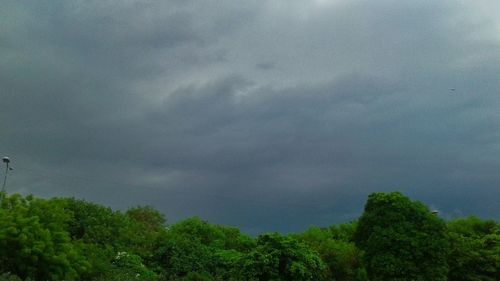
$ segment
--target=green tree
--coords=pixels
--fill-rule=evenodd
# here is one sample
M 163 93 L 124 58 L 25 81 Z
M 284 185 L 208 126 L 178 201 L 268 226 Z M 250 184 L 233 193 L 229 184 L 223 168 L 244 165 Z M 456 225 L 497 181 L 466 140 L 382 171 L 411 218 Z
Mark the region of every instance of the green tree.
M 116 272 L 125 272 L 124 268 L 117 268 L 114 263 L 116 255 L 120 252 L 125 252 L 133 256 L 137 255 L 146 266 L 148 266 L 153 254 L 153 250 L 157 247 L 161 234 L 164 230 L 164 217 L 158 212 L 150 207 L 138 207 L 130 209 L 125 214 L 100 205 L 72 198 L 68 199 L 59 199 L 66 202 L 65 207 L 68 213 L 72 215 L 69 223 L 68 230 L 73 240 L 73 243 L 79 247 L 85 255 L 87 260 L 91 261 L 92 269 L 85 275 L 85 279 L 92 279 L 101 276 L 101 278 L 108 278 L 122 276 Z
M 204 276 L 209 276 L 222 280 L 242 280 L 234 277 L 239 260 L 243 253 L 250 251 L 255 245 L 254 241 L 249 237 L 240 233 L 238 229 L 212 225 L 207 222 L 194 217 L 179 222 L 171 226 L 159 241 L 159 246 L 156 250 L 153 259 L 157 269 L 169 280 L 175 280 L 179 278 L 186 278 L 190 274 L 200 274 Z
M 65 207 L 66 211 L 71 215 L 67 229 L 75 245 L 79 247 L 87 260 L 91 263 L 91 270 L 84 275 L 84 279 L 93 279 L 105 274 L 113 270 L 112 262 L 118 251 L 128 251 L 129 244 L 124 238 L 127 232 L 125 227 L 126 223 L 124 215 L 109 208 L 82 200 L 71 198 L 62 199 L 66 202 Z
M 247 235 L 242 234 L 238 228 L 217 225 L 216 228 L 222 232 L 223 236 L 222 244 L 222 248 L 228 250 L 235 250 L 241 252 L 248 252 L 255 247 L 255 242 L 252 238 Z
M 158 246 L 160 242 L 159 240 L 165 232 L 166 222 L 165 216 L 150 206 L 146 206 L 144 207 L 135 207 L 127 210 L 126 214 L 126 227 L 124 231 L 127 235 L 126 240 L 129 246 L 128 250 L 140 256 L 148 262 L 151 260 L 153 253 Z
M 111 269 L 106 272 L 99 277 L 96 281 L 123 281 L 127 280 L 142 281 L 153 281 L 158 280 L 158 276 L 144 265 L 141 258 L 139 256 L 125 252 L 119 252 L 113 260 Z
M 351 242 L 353 242 L 354 236 L 357 226 L 357 221 L 353 221 L 353 222 L 338 224 L 340 225 L 333 225 L 329 227 L 329 230 L 332 236 L 332 238 L 338 241 Z
M 448 267 L 446 260 L 448 249 L 448 243 L 445 232 L 446 228 L 444 222 L 430 212 L 428 208 L 419 202 L 414 202 L 397 191 L 390 193 L 374 193 L 369 195 L 364 212 L 359 221 L 354 237 L 357 246 L 365 251 L 364 258 L 365 264 L 369 278 L 373 281 L 426 281 L 431 280 L 436 281 L 447 280 Z
M 450 267 L 449 278 L 450 281 L 489 281 L 500 280 L 500 224 L 492 220 L 481 220 L 475 217 L 469 217 L 467 218 L 459 219 L 448 222 L 448 236 L 451 243 L 451 250 L 448 258 L 448 262 Z
M 73 215 L 70 222 L 69 229 L 71 237 L 75 240 L 80 240 L 90 244 L 95 244 L 107 248 L 112 248 L 113 253 L 129 246 L 126 236 L 126 228 L 128 222 L 122 213 L 114 211 L 110 208 L 82 200 L 71 198 L 66 199 L 61 199 L 66 201 L 66 209 Z
M 36 199 L 32 196 L 23 197 L 19 195 L 13 195 L 2 199 L 0 210 L 0 272 L 11 272 L 22 278 L 31 278 L 37 280 L 74 280 L 89 269 L 89 264 L 72 243 L 66 229 L 70 216 L 65 212 L 63 200 L 48 200 Z
M 131 208 L 126 211 L 126 215 L 132 219 L 143 227 L 150 231 L 158 232 L 164 229 L 165 227 L 166 220 L 165 216 L 150 206 L 139 206 L 137 207 Z
M 366 280 L 366 275 L 364 267 L 362 265 L 362 252 L 355 246 L 354 242 L 349 242 L 354 231 L 349 223 L 348 225 L 333 226 L 328 229 L 321 229 L 317 227 L 312 227 L 303 233 L 295 236 L 302 241 L 312 249 L 318 252 L 321 258 L 327 266 L 327 280 L 340 281 L 357 281 Z
M 169 234 L 161 241 L 160 246 L 157 250 L 154 258 L 156 266 L 155 267 L 157 271 L 158 271 L 169 280 L 175 280 L 175 278 L 186 276 L 189 272 L 209 273 L 213 267 L 213 253 L 208 246 L 201 244 L 199 241 L 190 239 L 186 237 Z
M 265 234 L 258 237 L 257 242 L 257 247 L 252 251 L 243 257 L 241 262 L 242 270 L 242 280 L 275 281 L 281 280 L 288 281 L 324 280 L 325 276 L 325 265 L 316 252 L 310 249 L 304 244 L 292 237 L 288 236 L 283 236 L 277 233 Z

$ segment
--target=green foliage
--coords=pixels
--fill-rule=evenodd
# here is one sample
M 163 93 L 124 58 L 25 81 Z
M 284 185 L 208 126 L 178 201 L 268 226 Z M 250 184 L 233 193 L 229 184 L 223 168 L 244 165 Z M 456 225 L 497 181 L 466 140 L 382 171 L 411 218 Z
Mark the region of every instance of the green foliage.
M 366 280 L 366 274 L 362 265 L 362 252 L 355 246 L 353 242 L 349 242 L 354 231 L 352 224 L 344 224 L 346 225 L 333 226 L 329 229 L 321 229 L 314 226 L 301 234 L 295 236 L 309 247 L 318 252 L 321 258 L 327 266 L 327 280 L 344 281 L 357 281 Z
M 22 279 L 15 275 L 9 274 L 11 273 L 1 273 L 0 276 L 0 281 L 23 281 Z
M 218 279 L 216 280 L 235 280 L 233 281 L 241 280 L 240 275 L 240 264 L 242 259 L 245 255 L 245 253 L 234 250 L 214 249 L 214 253 L 213 258 L 214 262 L 214 266 L 212 270 L 212 275 Z
M 157 270 L 159 271 L 165 276 L 171 279 L 175 277 L 182 277 L 186 275 L 190 272 L 207 272 L 213 267 L 212 260 L 212 253 L 208 246 L 202 244 L 198 241 L 190 239 L 186 237 L 171 235 L 167 235 L 160 245 L 154 258 Z
M 451 243 L 451 250 L 448 261 L 450 267 L 449 278 L 450 281 L 491 281 L 500 280 L 500 225 L 492 220 L 483 221 L 475 217 L 467 217 L 469 218 L 460 219 L 448 222 L 448 236 Z
M 156 256 L 157 267 L 161 269 L 167 280 L 176 280 L 176 278 L 188 278 L 189 273 L 219 280 L 321 280 L 325 271 L 325 267 L 318 255 L 296 239 L 275 234 L 263 235 L 258 238 L 256 242 L 249 237 L 241 234 L 238 229 L 211 225 L 197 218 L 192 218 L 180 222 L 172 226 L 165 236 Z
M 365 210 L 359 221 L 354 237 L 358 247 L 365 251 L 364 260 L 369 278 L 373 281 L 403 281 L 407 280 L 422 281 L 432 280 L 434 281 L 447 280 L 448 267 L 446 261 L 446 257 L 448 250 L 448 243 L 445 233 L 445 225 L 443 221 L 433 214 L 421 202 L 414 202 L 396 191 L 392 193 L 375 193 L 370 195 L 365 206 Z
M 208 222 L 200 220 L 198 217 L 194 217 L 182 221 L 172 226 L 169 231 L 169 234 L 175 236 L 179 236 L 195 240 L 195 241 L 204 245 L 221 244 L 224 238 L 224 234 L 222 230 L 214 225 L 210 225 Z
M 243 258 L 241 264 L 243 268 L 242 276 L 244 280 L 284 280 L 288 281 L 311 280 L 323 280 L 325 276 L 325 265 L 316 252 L 306 247 L 307 246 L 291 236 L 282 236 L 276 233 L 259 236 L 257 240 L 257 247 Z
M 110 208 L 104 207 L 97 204 L 91 203 L 81 200 L 71 198 L 66 200 L 66 209 L 73 214 L 69 227 L 69 233 L 74 240 L 81 240 L 86 243 L 95 244 L 104 247 L 110 247 L 114 251 L 126 247 L 127 243 L 126 230 L 128 223 L 125 215 L 114 211 Z
M 117 252 L 126 250 L 129 246 L 129 239 L 126 239 L 126 228 L 128 224 L 125 216 L 119 212 L 115 212 L 111 209 L 92 203 L 72 198 L 64 199 L 66 203 L 65 208 L 68 213 L 73 214 L 69 222 L 68 231 L 76 245 L 82 249 L 86 259 L 90 261 L 91 265 L 91 270 L 84 275 L 85 279 L 92 279 L 111 271 L 112 271 L 112 261 Z
M 31 196 L 24 198 L 18 195 L 14 195 L 3 200 L 0 212 L 0 271 L 9 271 L 23 278 L 30 277 L 36 280 L 75 280 L 79 279 L 90 280 L 98 279 L 100 280 L 132 278 L 136 280 L 153 280 L 157 277 L 143 262 L 143 258 L 150 258 L 164 229 L 164 217 L 150 207 L 139 207 L 130 209 L 127 215 L 96 204 L 74 199 L 53 199 L 49 200 L 35 199 Z M 118 262 L 115 258 L 117 252 L 128 252 L 126 260 L 141 262 L 123 264 Z
M 354 242 L 354 236 L 357 226 L 357 221 L 352 222 L 340 224 L 341 225 L 333 225 L 329 227 L 329 230 L 332 236 L 332 238 L 338 241 L 350 242 Z
M 474 217 L 451 221 L 446 225 L 419 202 L 413 202 L 399 193 L 376 193 L 369 196 L 363 215 L 358 222 L 336 225 L 325 228 L 313 227 L 300 234 L 285 236 L 276 233 L 259 235 L 257 240 L 243 234 L 236 228 L 210 224 L 196 217 L 187 219 L 166 227 L 164 216 L 151 207 L 134 207 L 124 213 L 81 200 L 59 198 L 46 200 L 14 195 L 3 198 L 0 203 L 0 281 L 49 281 L 53 280 L 136 281 L 303 281 L 367 281 L 369 276 L 371 281 L 428 281 L 500 281 L 500 225 L 492 220 L 484 221 Z
M 189 272 L 183 279 L 182 277 L 182 281 L 214 281 L 214 280 L 211 276 L 207 274 L 203 274 L 194 272 Z
M 158 276 L 144 265 L 141 258 L 139 256 L 127 253 L 128 252 L 118 252 L 109 271 L 108 271 L 96 280 L 108 281 L 117 280 L 125 280 L 148 281 L 153 281 L 158 280 Z
M 117 252 L 126 252 L 136 255 L 148 261 L 151 259 L 154 250 L 157 246 L 161 235 L 164 231 L 165 217 L 151 207 L 138 207 L 129 209 L 125 214 L 96 204 L 87 202 L 83 200 L 69 199 L 64 199 L 66 202 L 66 210 L 73 215 L 70 221 L 69 228 L 69 232 L 73 239 L 83 250 L 87 259 L 92 263 L 92 271 L 85 275 L 86 278 L 92 278 L 115 270 L 111 264 Z
M 165 232 L 166 222 L 165 216 L 160 213 L 151 207 L 147 206 L 143 207 L 137 207 L 129 209 L 125 214 L 126 216 L 126 223 L 124 224 L 127 228 L 122 231 L 127 235 L 123 238 L 128 244 L 128 251 L 137 254 L 148 261 L 151 260 L 154 251 L 159 246 L 160 240 Z
M 150 206 L 139 206 L 137 207 L 131 208 L 126 211 L 126 215 L 132 219 L 143 227 L 150 231 L 158 232 L 162 230 L 165 226 L 166 221 L 165 216 Z
M 74 280 L 88 269 L 89 265 L 81 255 L 78 249 L 74 247 L 68 234 L 65 230 L 70 217 L 65 211 L 63 202 L 59 200 L 48 200 L 36 199 L 31 196 L 24 198 L 18 195 L 13 195 L 2 200 L 0 211 L 0 271 L 13 273 L 23 278 L 29 277 L 38 280 Z
M 167 278 L 172 279 L 184 277 L 191 272 L 213 276 L 217 276 L 223 280 L 229 280 L 231 277 L 243 252 L 248 251 L 253 248 L 255 244 L 251 238 L 240 233 L 237 229 L 212 225 L 195 217 L 180 222 L 170 227 L 169 231 L 164 235 L 154 257 L 156 267 Z
M 248 252 L 255 247 L 255 241 L 251 237 L 242 234 L 238 228 L 221 226 L 215 226 L 222 232 L 224 239 L 223 237 L 222 249 L 229 249 L 236 250 L 240 252 Z

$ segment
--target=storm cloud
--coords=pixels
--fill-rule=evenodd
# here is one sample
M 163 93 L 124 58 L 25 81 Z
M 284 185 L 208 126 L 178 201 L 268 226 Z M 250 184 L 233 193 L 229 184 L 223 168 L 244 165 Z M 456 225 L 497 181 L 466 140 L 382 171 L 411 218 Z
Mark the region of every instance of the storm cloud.
M 0 154 L 11 157 L 14 170 L 9 174 L 7 190 L 41 196 L 75 196 L 119 208 L 148 204 L 160 209 L 171 222 L 194 215 L 219 223 L 237 226 L 250 233 L 266 231 L 299 231 L 310 225 L 325 225 L 352 220 L 360 216 L 366 196 L 372 192 L 398 190 L 431 206 L 447 218 L 471 214 L 498 219 L 500 191 L 500 74 L 500 5 L 494 1 L 213 1 L 8 1 L 3 1 L 0 13 Z

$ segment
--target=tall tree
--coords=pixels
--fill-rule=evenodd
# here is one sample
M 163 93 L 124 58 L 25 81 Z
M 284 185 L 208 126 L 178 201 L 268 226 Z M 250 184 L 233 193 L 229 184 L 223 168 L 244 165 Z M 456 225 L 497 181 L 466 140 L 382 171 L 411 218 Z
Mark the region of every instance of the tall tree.
M 364 212 L 359 221 L 354 237 L 357 246 L 365 252 L 364 258 L 365 264 L 370 280 L 375 281 L 443 281 L 447 280 L 448 266 L 446 260 L 448 249 L 448 244 L 445 231 L 446 227 L 444 222 L 430 211 L 426 206 L 419 202 L 414 202 L 399 192 L 390 193 L 374 193 L 369 195 Z

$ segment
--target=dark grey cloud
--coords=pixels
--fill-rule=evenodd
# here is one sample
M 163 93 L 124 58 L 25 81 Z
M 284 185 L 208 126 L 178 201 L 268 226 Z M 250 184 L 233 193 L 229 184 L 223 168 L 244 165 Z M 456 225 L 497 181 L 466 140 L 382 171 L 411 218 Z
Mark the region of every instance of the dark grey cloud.
M 141 204 L 155 205 L 173 221 L 195 214 L 214 222 L 235 225 L 253 233 L 267 230 L 298 231 L 312 224 L 326 225 L 358 218 L 369 192 L 399 190 L 438 209 L 447 217 L 466 214 L 499 218 L 499 154 L 500 54 L 499 22 L 493 13 L 500 8 L 497 3 L 441 1 L 322 1 L 219 1 L 215 4 L 202 1 L 6 1 L 0 13 L 0 100 L 1 153 L 11 157 L 16 169 L 9 179 L 8 190 L 46 196 L 76 196 L 120 208 Z

